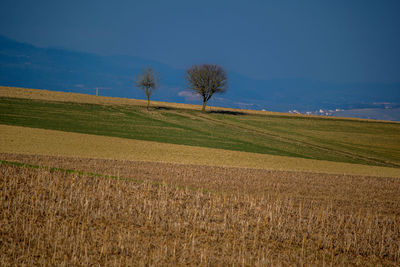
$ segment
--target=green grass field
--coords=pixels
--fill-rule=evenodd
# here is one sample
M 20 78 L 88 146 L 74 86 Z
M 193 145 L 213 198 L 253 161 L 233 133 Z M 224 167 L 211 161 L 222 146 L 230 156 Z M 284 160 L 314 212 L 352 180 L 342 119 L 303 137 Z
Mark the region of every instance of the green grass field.
M 400 167 L 400 124 L 396 123 L 341 119 L 265 114 L 252 114 L 215 109 L 207 114 L 196 110 L 168 107 L 153 107 L 150 112 L 146 111 L 145 107 L 136 105 L 109 105 L 52 101 L 5 97 L 0 97 L 0 124 L 21 126 L 126 138 L 175 144 L 206 147 L 284 156 L 391 167 Z

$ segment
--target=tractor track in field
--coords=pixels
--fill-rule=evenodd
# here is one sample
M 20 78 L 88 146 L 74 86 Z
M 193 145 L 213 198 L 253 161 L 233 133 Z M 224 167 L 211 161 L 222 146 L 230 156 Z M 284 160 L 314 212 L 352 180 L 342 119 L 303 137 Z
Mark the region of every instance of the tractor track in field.
M 400 168 L 400 164 L 389 161 L 381 160 L 374 158 L 359 155 L 349 152 L 330 148 L 319 145 L 313 144 L 308 142 L 300 141 L 293 139 L 266 132 L 262 130 L 247 126 L 245 126 L 239 123 L 231 123 L 213 118 L 207 117 L 207 119 L 216 123 L 229 126 L 235 128 L 252 132 L 273 138 L 273 139 L 290 143 L 298 145 L 305 147 L 309 147 L 336 154 L 337 155 L 341 155 L 349 158 L 362 160 L 376 164 L 380 164 L 380 165 L 384 164 L 385 166 L 390 167 Z M 206 118 L 203 114 L 198 117 Z

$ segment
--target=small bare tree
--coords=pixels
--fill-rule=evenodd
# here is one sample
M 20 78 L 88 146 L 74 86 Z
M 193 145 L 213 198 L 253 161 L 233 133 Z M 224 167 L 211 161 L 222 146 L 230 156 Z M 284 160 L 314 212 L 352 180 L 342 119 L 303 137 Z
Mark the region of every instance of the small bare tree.
M 139 73 L 136 79 L 134 79 L 136 86 L 143 90 L 145 92 L 147 99 L 147 110 L 149 110 L 150 102 L 150 97 L 154 90 L 158 89 L 158 86 L 159 78 L 155 72 L 153 71 L 151 67 L 147 67 L 142 70 L 142 73 Z
M 211 98 L 214 93 L 224 93 L 227 89 L 227 75 L 224 69 L 218 65 L 205 64 L 201 65 L 194 65 L 188 69 L 187 69 L 185 77 L 187 81 L 189 88 L 194 91 L 201 96 L 203 100 L 202 111 L 204 112 L 208 100 Z

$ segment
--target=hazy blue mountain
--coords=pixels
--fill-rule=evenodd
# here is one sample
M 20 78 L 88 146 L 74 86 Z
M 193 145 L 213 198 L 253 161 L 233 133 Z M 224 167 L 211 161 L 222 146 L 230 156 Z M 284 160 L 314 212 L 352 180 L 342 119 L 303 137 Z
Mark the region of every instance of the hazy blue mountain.
M 187 103 L 201 103 L 197 98 L 185 90 L 184 70 L 176 69 L 161 63 L 137 57 L 125 56 L 105 56 L 56 48 L 41 48 L 11 40 L 5 37 L 0 36 L 0 85 L 85 93 L 90 94 L 95 94 L 95 88 L 100 87 L 100 95 L 136 98 L 144 98 L 143 92 L 134 87 L 132 78 L 146 66 L 152 66 L 161 76 L 160 88 L 151 98 L 157 100 Z M 311 111 L 322 109 L 333 109 L 386 108 L 376 103 L 400 103 L 400 83 L 391 84 L 375 83 L 336 83 L 297 79 L 256 80 L 234 73 L 228 73 L 229 81 L 229 89 L 225 95 L 215 95 L 210 104 L 223 106 L 256 109 L 262 109 L 286 112 L 290 110 Z
M 54 48 L 37 48 L 31 45 L 19 43 L 0 36 L 0 84 L 3 85 L 76 92 L 94 94 L 96 86 L 100 88 L 100 94 L 110 96 L 143 98 L 143 93 L 138 89 L 134 87 L 133 80 L 133 76 L 139 72 L 145 66 L 151 66 L 159 72 L 162 79 L 162 84 L 163 88 L 159 91 L 159 97 L 163 97 L 167 101 L 177 101 L 177 94 L 171 94 L 172 88 L 181 86 L 180 80 L 182 75 L 180 70 L 176 70 L 157 62 L 134 57 L 119 56 L 105 57 L 92 54 L 65 50 Z M 163 78 L 168 76 L 168 80 Z M 174 81 L 179 81 L 176 85 Z

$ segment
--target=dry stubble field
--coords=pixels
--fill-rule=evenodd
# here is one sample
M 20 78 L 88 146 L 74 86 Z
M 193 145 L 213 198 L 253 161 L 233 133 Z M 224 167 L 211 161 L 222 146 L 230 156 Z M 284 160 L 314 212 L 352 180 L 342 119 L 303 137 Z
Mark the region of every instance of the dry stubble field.
M 11 165 L 3 162 L 1 168 L 1 247 L 0 265 L 129 265 L 144 266 L 189 265 L 268 266 L 291 265 L 326 265 L 395 266 L 400 263 L 400 222 L 399 205 L 400 179 L 261 170 L 244 168 L 233 168 L 172 164 L 9 154 L 2 153 L 1 158 L 10 161 L 65 169 L 84 170 L 86 174 Z M 90 175 L 90 173 L 115 175 L 125 179 L 115 179 Z
M 1 125 L 0 182 L 0 266 L 80 266 L 92 265 L 111 266 L 284 266 L 290 265 L 301 266 L 317 265 L 400 266 L 400 184 L 399 169 L 364 165 L 291 158 L 216 149 L 201 148 L 88 135 Z M 141 101 L 93 97 L 43 91 L 18 89 L 12 90 L 13 97 L 25 97 L 32 92 L 32 98 L 91 103 L 114 103 L 141 105 Z M 0 95 L 8 93 L 9 89 L 0 87 Z M 149 161 L 167 159 L 171 163 Z M 18 166 L 17 162 L 32 165 Z

